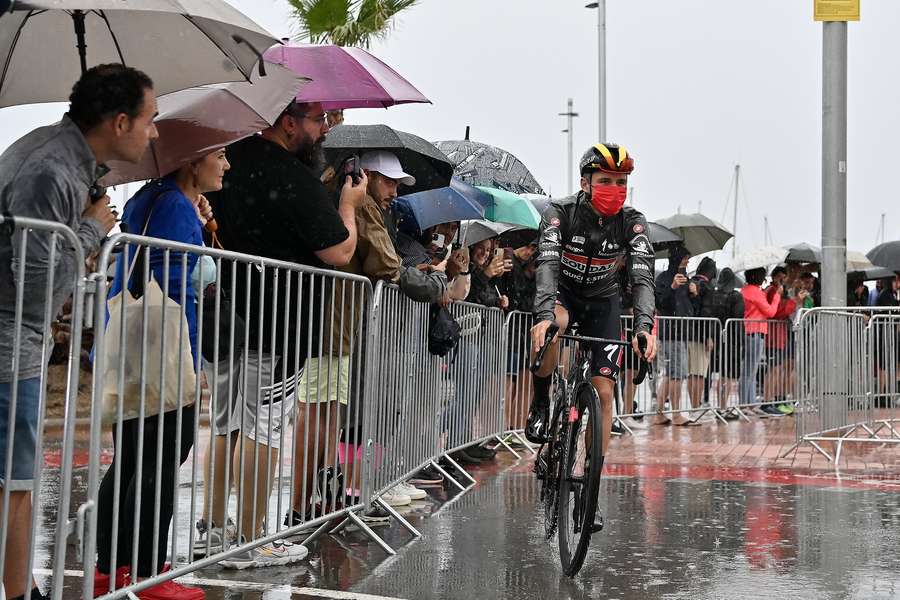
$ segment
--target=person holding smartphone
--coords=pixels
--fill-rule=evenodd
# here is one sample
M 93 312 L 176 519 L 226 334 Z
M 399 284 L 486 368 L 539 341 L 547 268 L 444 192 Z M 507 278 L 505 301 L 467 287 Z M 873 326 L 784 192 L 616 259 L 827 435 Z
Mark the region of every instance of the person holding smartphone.
M 673 412 L 671 419 L 663 414 L 664 402 L 668 399 L 671 411 L 679 411 L 681 400 L 682 383 L 688 374 L 688 348 L 686 323 L 675 318 L 691 317 L 696 316 L 691 297 L 690 282 L 686 273 L 688 263 L 691 257 L 690 252 L 681 245 L 670 250 L 668 268 L 656 280 L 656 307 L 661 318 L 659 328 L 660 346 L 660 364 L 665 374 L 660 380 L 658 395 L 658 413 L 654 424 L 664 424 L 686 425 L 693 423 L 678 412 Z
M 512 263 L 505 258 L 503 249 L 496 247 L 495 240 L 487 239 L 477 243 L 470 248 L 470 254 L 472 258 L 472 267 L 471 288 L 467 297 L 467 301 L 489 307 L 496 307 L 506 310 L 509 306 L 509 298 L 499 292 L 500 276 L 512 269 Z

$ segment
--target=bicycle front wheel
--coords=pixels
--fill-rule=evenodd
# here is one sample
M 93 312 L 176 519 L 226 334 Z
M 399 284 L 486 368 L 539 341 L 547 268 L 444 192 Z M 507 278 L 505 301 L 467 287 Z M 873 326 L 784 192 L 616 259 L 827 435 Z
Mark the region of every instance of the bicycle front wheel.
M 602 465 L 602 419 L 599 398 L 595 389 L 590 383 L 584 382 L 575 391 L 575 403 L 561 415 L 565 429 L 565 440 L 563 448 L 562 473 L 560 479 L 558 504 L 559 516 L 559 547 L 562 566 L 566 575 L 572 577 L 577 574 L 583 564 L 589 544 L 598 501 L 600 478 L 599 470 Z

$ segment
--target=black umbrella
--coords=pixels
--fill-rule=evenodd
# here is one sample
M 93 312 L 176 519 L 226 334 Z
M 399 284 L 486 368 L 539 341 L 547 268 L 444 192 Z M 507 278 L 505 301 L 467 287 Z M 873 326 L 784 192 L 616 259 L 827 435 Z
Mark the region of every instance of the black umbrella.
M 537 244 L 538 234 L 538 230 L 523 228 L 514 228 L 500 235 L 500 243 L 501 247 L 507 247 L 517 249 L 532 244 Z
M 485 144 L 468 140 L 440 141 L 434 143 L 451 161 L 455 168 L 455 176 L 472 185 L 491 187 L 519 194 L 545 194 L 534 177 L 520 160 L 505 150 Z
M 328 162 L 336 167 L 348 157 L 354 154 L 361 154 L 368 150 L 385 150 L 396 154 L 404 170 L 416 179 L 416 185 L 409 187 L 404 187 L 403 194 L 419 192 L 449 186 L 453 171 L 453 165 L 435 146 L 418 136 L 394 129 L 386 125 L 340 125 L 330 131 L 323 146 Z
M 785 260 L 787 262 L 812 263 L 821 263 L 821 248 L 807 243 L 799 243 L 785 246 L 789 253 Z
M 683 238 L 680 235 L 665 227 L 654 222 L 648 222 L 648 235 L 656 254 L 656 258 L 667 258 L 670 248 L 684 244 Z
M 886 268 L 891 271 L 900 271 L 900 241 L 894 241 L 881 244 L 869 251 L 866 256 L 874 265 Z

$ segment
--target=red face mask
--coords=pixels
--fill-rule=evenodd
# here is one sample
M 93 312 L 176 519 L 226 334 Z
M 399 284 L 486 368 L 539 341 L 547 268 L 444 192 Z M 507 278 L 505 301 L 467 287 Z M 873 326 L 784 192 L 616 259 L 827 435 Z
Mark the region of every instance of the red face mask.
M 625 202 L 627 193 L 627 188 L 623 186 L 606 184 L 596 184 L 592 186 L 591 203 L 594 209 L 601 215 L 605 217 L 612 217 L 620 212 Z

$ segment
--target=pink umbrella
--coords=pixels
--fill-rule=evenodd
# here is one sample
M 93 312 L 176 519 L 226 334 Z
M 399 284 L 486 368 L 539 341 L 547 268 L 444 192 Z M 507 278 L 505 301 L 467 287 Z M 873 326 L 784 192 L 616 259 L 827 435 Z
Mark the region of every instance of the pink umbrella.
M 107 186 L 162 177 L 184 165 L 222 147 L 254 134 L 272 125 L 291 101 L 310 81 L 279 65 L 269 65 L 266 77 L 253 72 L 250 83 L 244 82 L 200 86 L 161 96 L 158 101 L 159 115 L 156 120 L 159 138 L 153 141 L 138 165 L 112 160 L 108 166 L 112 169 L 103 179 L 103 184 Z
M 335 110 L 351 108 L 386 108 L 393 105 L 408 103 L 431 103 L 428 99 L 411 84 L 390 67 L 363 49 L 330 45 L 281 45 L 270 48 L 264 55 L 267 61 L 284 65 L 296 73 L 310 78 L 314 81 L 299 93 L 296 100 L 307 103 L 320 102 L 325 110 Z

